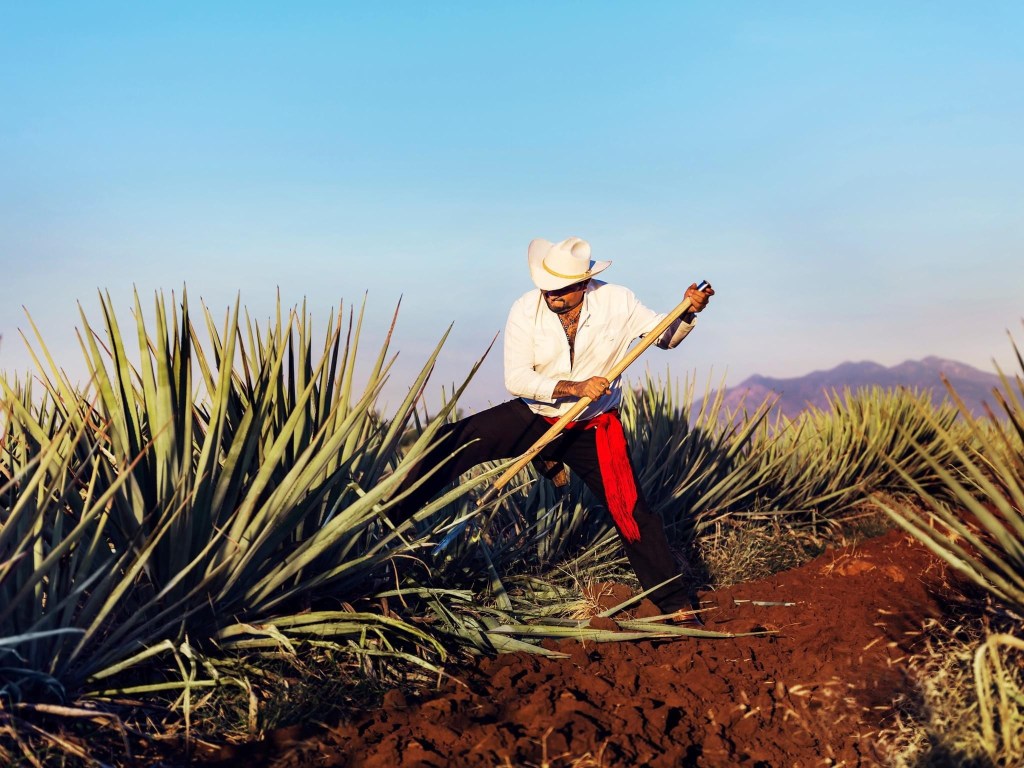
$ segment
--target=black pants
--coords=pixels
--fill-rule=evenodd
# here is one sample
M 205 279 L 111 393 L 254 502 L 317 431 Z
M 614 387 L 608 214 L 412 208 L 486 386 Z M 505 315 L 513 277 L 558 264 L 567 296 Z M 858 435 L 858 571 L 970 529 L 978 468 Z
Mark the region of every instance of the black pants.
M 532 412 L 524 402 L 516 398 L 443 427 L 439 434 L 439 443 L 427 457 L 450 457 L 459 447 L 463 449 L 450 459 L 392 513 L 394 522 L 402 522 L 417 511 L 439 492 L 466 471 L 482 462 L 513 458 L 526 452 L 549 428 L 549 423 Z M 674 556 L 669 547 L 661 518 L 650 511 L 639 485 L 634 515 L 640 532 L 639 541 L 630 541 L 618 533 L 630 563 L 645 590 L 663 582 L 679 573 Z M 606 505 L 606 497 L 597 457 L 594 429 L 575 429 L 566 431 L 540 452 L 540 459 L 562 461 L 583 480 L 595 495 Z M 683 579 L 677 579 L 652 593 L 651 598 L 666 613 L 690 607 L 690 589 Z M 437 461 L 428 460 L 419 462 L 402 483 L 400 491 L 405 490 L 436 465 Z

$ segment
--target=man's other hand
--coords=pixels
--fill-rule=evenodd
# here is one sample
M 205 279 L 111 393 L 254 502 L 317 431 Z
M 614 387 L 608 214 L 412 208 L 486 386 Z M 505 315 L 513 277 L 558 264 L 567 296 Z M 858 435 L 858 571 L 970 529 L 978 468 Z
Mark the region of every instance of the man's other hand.
M 585 380 L 576 382 L 563 380 L 558 383 L 554 392 L 554 397 L 575 397 L 580 398 L 587 397 L 593 400 L 610 393 L 610 383 L 607 378 L 596 376 Z
M 694 283 L 685 291 L 684 298 L 688 298 L 691 302 L 690 311 L 696 313 L 700 312 L 707 307 L 710 297 L 715 294 L 714 289 L 709 285 L 703 290 L 698 290 L 696 283 Z

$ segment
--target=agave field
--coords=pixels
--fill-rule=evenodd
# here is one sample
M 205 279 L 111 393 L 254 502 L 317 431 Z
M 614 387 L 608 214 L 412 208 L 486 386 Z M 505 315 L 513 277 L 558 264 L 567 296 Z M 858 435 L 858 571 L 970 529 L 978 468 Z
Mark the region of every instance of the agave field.
M 626 395 L 621 412 L 644 494 L 663 518 L 690 576 L 707 582 L 705 626 L 676 625 L 652 614 L 633 584 L 609 517 L 576 479 L 558 490 L 527 468 L 490 507 L 475 502 L 503 465 L 485 465 L 399 527 L 388 522 L 400 483 L 456 409 L 475 368 L 435 414 L 422 406 L 442 339 L 396 408 L 382 413 L 378 398 L 394 359 L 389 333 L 380 350 L 361 350 L 362 309 L 342 307 L 319 337 L 305 305 L 256 323 L 238 304 L 222 318 L 190 307 L 187 295 L 176 301 L 157 296 L 149 324 L 138 298 L 129 324 L 122 324 L 108 295 L 100 297 L 100 322 L 81 317 L 80 342 L 89 373 L 85 384 L 72 383 L 37 333 L 30 341 L 38 369 L 27 378 L 0 378 L 0 763 L 23 765 L 231 764 L 597 766 L 628 765 L 857 765 L 1024 764 L 1024 373 L 1004 373 L 987 418 L 975 418 L 951 396 L 937 406 L 923 392 L 871 390 L 835 393 L 829 409 L 807 411 L 794 421 L 772 417 L 769 402 L 728 414 L 713 393 L 694 404 L 695 381 L 649 378 Z M 829 679 L 784 683 L 766 665 L 836 658 L 841 643 L 858 645 L 861 671 L 877 668 L 873 690 L 847 688 L 831 667 L 819 669 Z M 899 617 L 912 659 L 881 653 L 898 645 L 877 633 L 880 612 Z M 885 576 L 856 589 L 886 605 L 831 594 L 828 578 Z M 724 675 L 736 675 L 712 706 L 692 693 L 697 685 L 713 692 Z M 521 704 L 542 691 L 531 717 L 500 701 L 499 689 Z M 600 716 L 633 704 L 644 714 L 609 725 Z M 871 710 L 870 729 L 842 731 Z M 839 617 L 856 602 L 862 613 L 842 627 Z M 421 730 L 442 723 L 449 736 Z M 818 645 L 786 645 L 799 635 Z

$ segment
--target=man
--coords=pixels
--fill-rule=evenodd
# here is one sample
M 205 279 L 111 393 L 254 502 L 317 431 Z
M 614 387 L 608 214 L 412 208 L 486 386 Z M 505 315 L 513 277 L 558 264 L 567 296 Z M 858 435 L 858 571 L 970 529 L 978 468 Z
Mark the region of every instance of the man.
M 621 398 L 621 381 L 603 378 L 624 355 L 631 343 L 656 327 L 664 317 L 642 305 L 630 289 L 593 279 L 612 262 L 592 260 L 590 244 L 577 237 L 554 243 L 538 238 L 528 246 L 528 265 L 535 288 L 519 298 L 510 309 L 504 336 L 505 385 L 516 398 L 443 427 L 431 457 L 451 457 L 394 511 L 392 520 L 403 521 L 469 468 L 483 462 L 522 456 L 580 397 L 594 400 L 537 458 L 545 462 L 562 462 L 575 472 L 608 507 L 629 560 L 643 588 L 648 590 L 679 573 L 659 516 L 651 512 L 635 480 L 617 408 Z M 655 344 L 668 350 L 679 344 L 695 325 L 695 314 L 703 310 L 714 291 L 709 286 L 702 292 L 692 285 L 684 293 L 692 301 L 692 311 L 668 328 Z M 692 607 L 691 586 L 677 579 L 651 593 L 652 599 L 665 614 Z M 403 482 L 400 492 L 419 480 L 435 462 L 421 462 Z

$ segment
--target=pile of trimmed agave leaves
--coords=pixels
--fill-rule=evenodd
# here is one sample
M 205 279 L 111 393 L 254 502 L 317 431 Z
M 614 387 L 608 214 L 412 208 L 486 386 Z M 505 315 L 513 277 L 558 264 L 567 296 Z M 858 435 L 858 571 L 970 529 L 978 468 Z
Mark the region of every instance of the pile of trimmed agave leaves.
M 86 386 L 73 385 L 35 333 L 36 376 L 12 381 L 0 376 L 0 736 L 43 735 L 39 715 L 102 718 L 128 701 L 164 701 L 188 725 L 198 697 L 208 690 L 232 686 L 251 693 L 253 729 L 260 721 L 255 687 L 281 659 L 330 654 L 373 676 L 400 666 L 439 676 L 452 653 L 547 652 L 541 640 L 572 637 L 604 642 L 686 634 L 714 638 L 719 634 L 650 620 L 619 621 L 619 632 L 587 626 L 580 585 L 622 572 L 623 561 L 609 520 L 577 479 L 560 492 L 525 469 L 493 506 L 479 511 L 474 501 L 503 465 L 486 465 L 397 528 L 386 520 L 397 487 L 449 418 L 474 371 L 433 417 L 425 415 L 421 401 L 443 337 L 394 412 L 379 413 L 378 397 L 392 365 L 391 329 L 366 371 L 356 371 L 364 312 L 340 308 L 318 344 L 305 305 L 259 325 L 235 305 L 219 323 L 204 306 L 196 325 L 186 295 L 172 308 L 158 295 L 150 327 L 136 296 L 133 323 L 125 336 L 108 295 L 100 297 L 103 322 L 94 326 L 83 314 L 80 341 L 90 374 Z M 720 395 L 709 394 L 695 409 L 693 379 L 679 387 L 650 378 L 624 398 L 622 413 L 640 483 L 679 545 L 728 516 L 815 526 L 841 516 L 871 496 L 902 524 L 1012 607 L 1024 607 L 1021 438 L 1024 408 L 1006 377 L 1002 403 L 1011 421 L 958 418 L 956 404 L 932 405 L 925 394 L 876 391 L 836 394 L 829 410 L 810 410 L 795 421 L 769 417 L 769 402 L 739 413 L 724 413 Z M 908 491 L 925 501 L 918 518 L 885 500 Z M 957 517 L 950 502 L 969 511 L 970 521 Z M 613 619 L 628 605 L 604 612 Z

